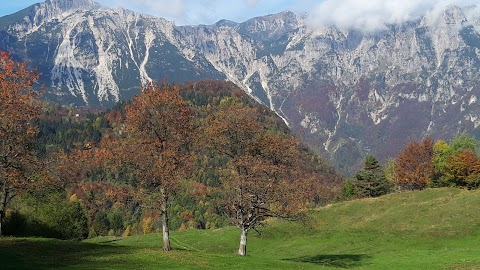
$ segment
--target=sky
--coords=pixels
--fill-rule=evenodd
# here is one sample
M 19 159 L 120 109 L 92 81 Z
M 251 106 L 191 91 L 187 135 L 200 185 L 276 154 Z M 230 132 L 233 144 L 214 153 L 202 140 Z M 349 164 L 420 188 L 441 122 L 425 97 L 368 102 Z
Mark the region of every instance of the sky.
M 286 10 L 290 10 L 298 13 L 307 11 L 308 7 L 312 7 L 318 1 L 312 0 L 93 0 L 107 7 L 122 7 L 136 11 L 162 17 L 168 20 L 174 21 L 177 25 L 194 24 L 212 24 L 222 19 L 226 19 L 238 22 L 242 22 L 254 17 L 277 13 Z M 2 16 L 13 13 L 43 0 L 10 0 L 0 6 L 0 16 Z
M 212 24 L 221 19 L 226 19 L 238 22 L 242 22 L 253 17 L 277 13 L 285 10 L 289 10 L 298 13 L 306 12 L 309 16 L 308 21 L 312 26 L 325 25 L 333 25 L 346 29 L 354 29 L 371 32 L 383 29 L 386 24 L 400 23 L 416 19 L 426 14 L 434 18 L 448 5 L 456 5 L 461 7 L 478 4 L 479 0 L 97 0 L 97 2 L 108 7 L 124 7 L 132 10 L 157 16 L 173 21 L 178 25 L 193 24 Z M 0 16 L 12 13 L 40 1 L 41 0 L 16 0 L 3 3 L 0 9 Z

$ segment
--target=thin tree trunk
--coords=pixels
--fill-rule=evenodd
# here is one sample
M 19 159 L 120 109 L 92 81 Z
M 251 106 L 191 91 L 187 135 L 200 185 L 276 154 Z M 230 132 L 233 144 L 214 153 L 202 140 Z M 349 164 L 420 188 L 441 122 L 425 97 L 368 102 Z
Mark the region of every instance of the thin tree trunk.
M 163 250 L 165 251 L 169 251 L 172 249 L 170 244 L 169 229 L 168 224 L 169 226 L 169 222 L 167 210 L 167 203 L 168 197 L 167 197 L 164 189 L 161 190 L 162 198 L 162 203 L 161 207 L 162 215 L 162 219 L 163 239 Z
M 242 256 L 246 256 L 247 246 L 247 236 L 248 230 L 245 228 L 241 227 L 240 245 L 239 249 L 238 254 Z
M 3 227 L 2 227 L 5 216 L 6 207 L 8 195 L 8 193 L 5 186 L 4 186 L 1 199 L 0 212 L 0 236 L 3 236 Z
M 0 210 L 0 237 L 3 236 L 2 225 L 3 225 L 4 213 L 4 212 L 1 208 Z

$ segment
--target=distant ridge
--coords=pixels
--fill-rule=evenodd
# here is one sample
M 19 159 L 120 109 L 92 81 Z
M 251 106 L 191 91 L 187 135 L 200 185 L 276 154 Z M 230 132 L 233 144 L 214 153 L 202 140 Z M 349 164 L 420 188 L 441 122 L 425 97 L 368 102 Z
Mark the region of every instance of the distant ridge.
M 327 156 L 344 172 L 354 171 L 367 152 L 381 159 L 396 155 L 397 151 L 411 139 L 430 135 L 447 138 L 464 131 L 480 136 L 480 113 L 478 99 L 480 87 L 480 17 L 467 16 L 472 7 L 462 8 L 451 6 L 445 9 L 433 24 L 427 17 L 401 25 L 390 25 L 386 31 L 370 34 L 330 27 L 308 28 L 302 15 L 286 12 L 251 19 L 241 23 L 222 20 L 213 25 L 189 26 L 177 26 L 166 20 L 122 9 L 108 9 L 88 0 L 51 0 L 0 18 L 0 49 L 12 51 L 16 58 L 27 60 L 32 67 L 38 67 L 43 74 L 42 80 L 49 90 L 47 97 L 60 102 L 92 106 L 109 106 L 119 100 L 130 98 L 142 83 L 167 78 L 171 83 L 207 79 L 230 80 L 259 101 L 267 105 L 280 116 L 318 152 Z

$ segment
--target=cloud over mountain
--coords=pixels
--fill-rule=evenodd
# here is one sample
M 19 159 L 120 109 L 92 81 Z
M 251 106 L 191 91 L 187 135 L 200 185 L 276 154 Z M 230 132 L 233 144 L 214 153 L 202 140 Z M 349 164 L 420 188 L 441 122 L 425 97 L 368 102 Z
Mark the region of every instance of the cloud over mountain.
M 433 19 L 441 10 L 450 5 L 455 5 L 461 7 L 473 5 L 478 5 L 478 0 L 387 0 L 325 0 L 314 8 L 309 17 L 309 23 L 314 26 L 325 25 L 329 25 L 336 26 L 343 29 L 350 29 L 359 30 L 363 32 L 374 32 L 385 29 L 387 24 L 398 24 L 417 19 L 429 13 Z

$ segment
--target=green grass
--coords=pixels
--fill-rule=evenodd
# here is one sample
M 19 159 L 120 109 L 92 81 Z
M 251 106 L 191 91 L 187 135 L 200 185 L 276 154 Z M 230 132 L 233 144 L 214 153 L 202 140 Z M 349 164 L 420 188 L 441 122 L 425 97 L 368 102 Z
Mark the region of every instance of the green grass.
M 480 191 L 469 191 L 457 189 L 432 189 L 424 191 L 394 194 L 378 198 L 339 203 L 309 212 L 305 222 L 270 221 L 267 227 L 260 229 L 261 235 L 251 231 L 248 241 L 248 257 L 240 257 L 235 254 L 238 245 L 239 231 L 235 228 L 202 231 L 198 230 L 172 233 L 173 252 L 161 252 L 161 235 L 155 234 L 122 238 L 96 238 L 81 242 L 72 242 L 47 239 L 23 238 L 0 238 L 0 269 L 207 269 L 448 269 L 457 270 L 480 269 Z

